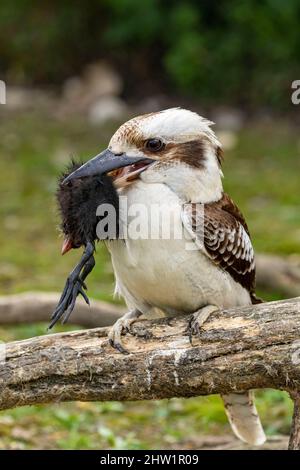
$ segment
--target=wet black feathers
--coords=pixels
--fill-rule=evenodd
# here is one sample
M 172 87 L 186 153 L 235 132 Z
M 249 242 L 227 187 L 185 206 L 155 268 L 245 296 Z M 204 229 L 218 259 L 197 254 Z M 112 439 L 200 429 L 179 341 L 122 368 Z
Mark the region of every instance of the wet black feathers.
M 96 227 L 101 217 L 96 216 L 96 211 L 99 205 L 104 203 L 113 205 L 116 211 L 116 215 L 118 216 L 119 202 L 117 193 L 110 177 L 103 175 L 76 179 L 65 184 L 61 182 L 71 173 L 81 166 L 81 163 L 72 161 L 66 171 L 60 177 L 56 196 L 61 217 L 61 228 L 65 236 L 69 238 L 74 249 L 84 245 L 89 241 L 93 242 L 98 239 L 96 233 Z M 117 236 L 118 232 L 118 217 L 116 219 Z

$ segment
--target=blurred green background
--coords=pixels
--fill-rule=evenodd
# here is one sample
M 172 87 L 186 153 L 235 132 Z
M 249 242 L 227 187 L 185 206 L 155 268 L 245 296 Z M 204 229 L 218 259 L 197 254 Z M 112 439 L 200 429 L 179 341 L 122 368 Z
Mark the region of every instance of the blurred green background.
M 88 4 L 66 0 L 46 0 L 39 4 L 34 0 L 3 0 L 0 6 L 0 47 L 1 67 L 7 79 L 30 83 L 59 83 L 77 69 L 95 58 L 108 57 L 125 76 L 125 94 L 145 93 L 145 89 L 156 90 L 172 90 L 193 95 L 213 104 L 227 103 L 252 107 L 264 105 L 286 109 L 288 105 L 286 94 L 299 71 L 300 48 L 300 31 L 299 27 L 300 7 L 298 0 L 235 0 L 203 1 L 193 0 L 182 1 L 172 0 L 89 0 Z
M 300 252 L 300 220 L 299 201 L 300 163 L 299 108 L 291 103 L 291 82 L 300 78 L 300 33 L 299 26 L 300 4 L 297 0 L 225 1 L 91 0 L 87 3 L 64 1 L 3 0 L 0 5 L 0 78 L 7 84 L 7 105 L 0 105 L 0 212 L 2 229 L 0 233 L 0 292 L 4 295 L 31 290 L 60 291 L 67 274 L 78 258 L 78 251 L 61 258 L 55 195 L 57 177 L 72 156 L 86 159 L 105 147 L 111 135 L 122 121 L 135 114 L 170 106 L 187 106 L 217 121 L 217 133 L 225 145 L 224 185 L 247 217 L 256 251 L 286 255 Z M 0 413 L 0 448 L 57 448 L 80 449 L 114 448 L 119 449 L 198 448 L 207 436 L 219 437 L 231 435 L 220 399 L 214 396 L 182 400 L 178 399 L 144 403 L 74 403 L 22 408 Z M 270 390 L 257 393 L 258 408 L 268 435 L 288 434 L 291 415 L 291 402 L 285 393 Z M 113 302 L 113 275 L 109 257 L 104 248 L 99 245 L 96 267 L 89 280 L 89 296 Z M 35 324 L 8 327 L 0 326 L 0 340 L 9 341 L 46 333 L 46 325 Z M 103 62 L 110 71 L 111 83 L 115 80 L 116 86 L 109 88 L 103 79 Z M 269 300 L 281 298 L 280 292 L 259 293 Z M 102 68 L 92 75 L 84 70 L 98 62 Z

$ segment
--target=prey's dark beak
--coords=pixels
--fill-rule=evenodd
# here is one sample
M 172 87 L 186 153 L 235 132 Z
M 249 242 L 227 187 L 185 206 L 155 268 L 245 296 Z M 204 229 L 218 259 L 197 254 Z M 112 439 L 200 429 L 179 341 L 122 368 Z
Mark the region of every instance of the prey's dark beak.
M 115 154 L 107 149 L 98 155 L 87 162 L 64 179 L 63 184 L 68 182 L 74 179 L 86 177 L 90 176 L 101 175 L 117 169 L 121 168 L 141 162 L 149 163 L 149 164 L 153 162 L 153 160 L 149 158 L 141 157 L 130 157 L 124 153 L 120 154 Z

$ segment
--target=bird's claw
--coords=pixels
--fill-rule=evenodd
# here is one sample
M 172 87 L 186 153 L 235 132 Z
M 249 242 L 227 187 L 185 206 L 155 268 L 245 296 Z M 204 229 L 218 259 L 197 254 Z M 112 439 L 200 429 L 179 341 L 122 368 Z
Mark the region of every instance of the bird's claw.
M 121 353 L 125 354 L 129 354 L 129 351 L 124 347 L 121 336 L 127 334 L 125 333 L 133 334 L 132 329 L 132 325 L 141 314 L 137 311 L 133 311 L 124 315 L 124 316 L 117 320 L 115 324 L 111 328 L 108 335 L 109 343 L 112 347 L 116 349 Z
M 123 343 L 116 340 L 112 340 L 114 339 L 109 338 L 109 342 L 110 346 L 119 351 L 120 353 L 125 354 L 129 354 L 129 351 L 121 344 Z
M 208 305 L 204 307 L 193 313 L 189 322 L 188 330 L 189 340 L 191 345 L 193 344 L 192 342 L 193 336 L 196 336 L 201 337 L 201 331 L 204 323 L 205 323 L 212 313 L 219 311 L 219 307 L 218 307 L 214 305 Z
M 190 344 L 192 345 L 192 340 L 193 336 L 197 336 L 200 337 L 201 333 L 201 327 L 198 322 L 194 315 L 193 315 L 189 322 L 188 331 Z

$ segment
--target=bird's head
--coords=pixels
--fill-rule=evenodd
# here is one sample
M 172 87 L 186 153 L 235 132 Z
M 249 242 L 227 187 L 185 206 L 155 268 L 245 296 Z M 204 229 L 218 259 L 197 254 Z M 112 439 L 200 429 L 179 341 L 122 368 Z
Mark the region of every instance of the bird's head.
M 123 124 L 112 137 L 107 149 L 89 161 L 69 176 L 67 180 L 99 174 L 107 173 L 113 176 L 115 185 L 120 188 L 134 184 L 140 179 L 146 183 L 162 183 L 167 185 L 185 201 L 200 202 L 209 202 L 220 199 L 222 192 L 221 145 L 211 127 L 212 123 L 193 112 L 179 108 L 172 108 L 160 112 L 152 113 L 136 117 Z

